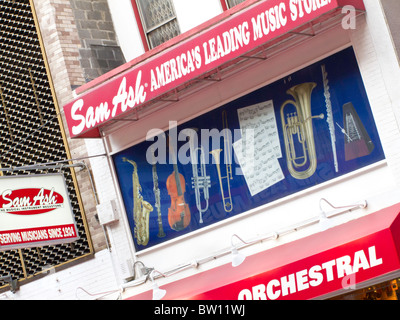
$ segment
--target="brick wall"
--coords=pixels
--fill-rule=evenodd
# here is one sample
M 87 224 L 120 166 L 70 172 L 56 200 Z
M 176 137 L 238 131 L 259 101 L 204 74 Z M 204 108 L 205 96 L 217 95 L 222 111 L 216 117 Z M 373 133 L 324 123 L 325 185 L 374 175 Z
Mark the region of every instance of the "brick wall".
M 79 61 L 81 44 L 79 37 L 77 28 L 75 24 L 73 10 L 69 0 L 34 0 L 36 11 L 45 48 L 48 62 L 59 107 L 62 109 L 62 106 L 73 99 L 72 89 L 85 83 L 82 69 Z M 106 248 L 106 239 L 103 230 L 96 217 L 96 203 L 94 195 L 94 191 L 90 182 L 88 170 L 76 170 L 76 175 L 83 206 L 95 252 L 97 252 Z M 70 139 L 68 130 L 64 130 L 68 142 L 71 159 L 79 159 L 87 157 L 88 155 L 84 139 Z M 85 159 L 85 162 L 91 171 L 90 162 Z M 67 128 L 64 116 L 63 115 L 64 128 Z
M 126 61 L 118 44 L 107 2 L 107 0 L 100 0 L 96 1 L 86 0 L 70 0 L 75 19 L 77 29 L 82 45 L 79 50 L 81 63 L 84 73 L 85 80 L 90 81 L 107 72 L 117 67 Z

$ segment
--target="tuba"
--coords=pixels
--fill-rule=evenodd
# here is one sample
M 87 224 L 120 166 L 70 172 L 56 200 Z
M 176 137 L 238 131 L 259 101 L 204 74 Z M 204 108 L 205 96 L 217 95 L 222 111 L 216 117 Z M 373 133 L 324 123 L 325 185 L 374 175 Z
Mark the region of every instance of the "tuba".
M 317 118 L 323 119 L 325 115 L 311 116 L 311 96 L 312 90 L 316 87 L 316 83 L 312 82 L 295 85 L 286 92 L 292 96 L 295 100 L 288 100 L 283 103 L 280 110 L 284 139 L 288 170 L 293 177 L 297 179 L 306 179 L 313 175 L 317 167 L 317 163 L 312 119 Z M 291 113 L 287 113 L 285 118 L 285 107 L 289 104 L 293 105 L 297 111 Z
M 137 240 L 138 245 L 147 246 L 149 239 L 149 216 L 153 209 L 152 205 L 146 201 L 143 200 L 141 193 L 142 189 L 139 180 L 137 169 L 137 165 L 134 161 L 123 158 L 123 162 L 129 162 L 133 167 L 132 179 L 133 191 L 133 216 L 135 225 L 134 230 L 134 236 Z

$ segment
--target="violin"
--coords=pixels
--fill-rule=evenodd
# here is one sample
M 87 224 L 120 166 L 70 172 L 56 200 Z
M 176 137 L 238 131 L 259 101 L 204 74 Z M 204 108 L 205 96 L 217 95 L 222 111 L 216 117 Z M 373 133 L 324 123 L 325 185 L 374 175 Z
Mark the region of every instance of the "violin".
M 188 204 L 186 204 L 184 195 L 186 190 L 185 185 L 185 180 L 182 174 L 179 173 L 176 159 L 174 151 L 170 143 L 169 142 L 170 149 L 173 155 L 174 164 L 173 162 L 174 171 L 167 177 L 166 186 L 169 194 L 171 198 L 171 205 L 168 211 L 168 221 L 170 226 L 173 230 L 178 231 L 182 230 L 188 226 L 191 220 L 191 216 Z

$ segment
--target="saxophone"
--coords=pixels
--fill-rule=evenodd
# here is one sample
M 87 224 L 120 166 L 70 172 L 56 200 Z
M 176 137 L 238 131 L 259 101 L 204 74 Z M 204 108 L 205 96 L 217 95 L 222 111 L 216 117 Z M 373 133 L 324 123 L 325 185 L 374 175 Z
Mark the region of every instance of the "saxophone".
M 153 209 L 152 205 L 148 202 L 143 200 L 141 193 L 142 189 L 140 185 L 139 180 L 137 169 L 137 165 L 134 161 L 123 158 L 123 162 L 129 162 L 133 167 L 132 179 L 133 191 L 133 216 L 135 225 L 134 230 L 134 236 L 137 240 L 138 245 L 147 246 L 149 239 L 149 216 Z

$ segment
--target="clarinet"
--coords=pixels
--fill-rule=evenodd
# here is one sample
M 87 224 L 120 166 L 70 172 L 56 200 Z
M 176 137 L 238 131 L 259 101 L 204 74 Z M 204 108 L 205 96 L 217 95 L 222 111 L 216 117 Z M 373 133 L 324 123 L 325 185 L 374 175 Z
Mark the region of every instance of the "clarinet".
M 152 171 L 153 169 L 153 178 L 154 188 L 153 188 L 155 196 L 155 207 L 157 208 L 158 214 L 158 221 L 159 231 L 157 236 L 160 238 L 162 238 L 166 236 L 163 229 L 162 218 L 161 213 L 160 194 L 160 190 L 158 186 L 158 177 L 156 169 L 156 165 L 154 162 L 153 166 Z

